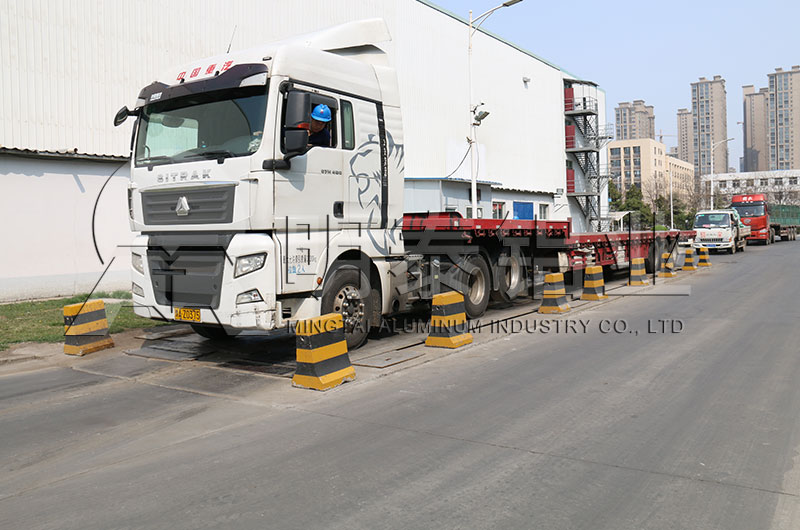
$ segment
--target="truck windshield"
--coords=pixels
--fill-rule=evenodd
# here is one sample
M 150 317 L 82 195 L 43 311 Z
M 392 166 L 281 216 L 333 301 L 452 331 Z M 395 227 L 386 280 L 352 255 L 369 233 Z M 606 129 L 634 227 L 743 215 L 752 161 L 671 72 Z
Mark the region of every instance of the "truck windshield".
M 742 204 L 740 205 L 733 205 L 733 207 L 739 214 L 741 218 L 748 217 L 756 217 L 765 215 L 764 204 Z
M 697 214 L 695 218 L 694 228 L 727 227 L 730 226 L 730 214 L 720 213 L 719 214 L 713 213 L 707 213 L 705 214 Z
M 188 96 L 151 104 L 143 108 L 139 122 L 135 154 L 135 166 L 157 165 L 207 158 L 235 157 L 250 155 L 258 149 L 261 142 L 265 119 L 267 86 L 256 86 L 224 90 Z

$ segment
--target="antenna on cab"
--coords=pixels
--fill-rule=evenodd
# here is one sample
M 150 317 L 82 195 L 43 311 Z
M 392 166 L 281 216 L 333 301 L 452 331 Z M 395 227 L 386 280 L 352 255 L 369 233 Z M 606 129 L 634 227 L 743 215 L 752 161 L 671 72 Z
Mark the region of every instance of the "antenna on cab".
M 235 24 L 229 45 L 227 49 L 226 54 L 229 54 L 233 39 L 234 38 L 237 27 Z

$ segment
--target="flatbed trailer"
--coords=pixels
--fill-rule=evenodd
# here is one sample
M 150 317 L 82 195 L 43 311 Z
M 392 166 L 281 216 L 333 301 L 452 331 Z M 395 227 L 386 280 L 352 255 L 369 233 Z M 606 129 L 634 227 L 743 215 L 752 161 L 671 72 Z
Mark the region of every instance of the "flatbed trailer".
M 441 281 L 452 281 L 450 287 L 464 294 L 468 317 L 479 317 L 485 309 L 489 293 L 478 291 L 483 285 L 491 285 L 491 298 L 506 300 L 530 292 L 535 272 L 574 273 L 594 264 L 617 270 L 628 268 L 632 258 L 644 258 L 648 272 L 653 272 L 662 252 L 674 252 L 679 241 L 694 238 L 695 231 L 636 231 L 593 233 L 572 233 L 570 221 L 498 219 L 466 219 L 455 213 L 441 213 L 405 214 L 403 220 L 403 232 L 409 275 L 409 289 L 424 301 L 443 289 Z M 483 275 L 487 276 L 485 281 L 473 281 Z

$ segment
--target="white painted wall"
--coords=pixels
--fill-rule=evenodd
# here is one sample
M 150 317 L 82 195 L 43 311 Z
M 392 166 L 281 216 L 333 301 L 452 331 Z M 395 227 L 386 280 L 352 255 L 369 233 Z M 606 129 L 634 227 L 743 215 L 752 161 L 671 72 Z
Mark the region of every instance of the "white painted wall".
M 98 204 L 95 226 L 98 246 L 106 265 L 100 264 L 92 240 L 92 214 L 95 201 L 104 182 L 121 163 L 74 160 L 34 158 L 0 155 L 0 219 L 3 242 L 0 263 L 0 302 L 24 299 L 62 296 L 88 292 L 101 277 L 105 267 L 114 257 L 114 262 L 99 286 L 100 290 L 130 289 L 130 253 L 126 247 L 132 240 L 127 214 L 128 166 L 123 167 L 107 185 Z

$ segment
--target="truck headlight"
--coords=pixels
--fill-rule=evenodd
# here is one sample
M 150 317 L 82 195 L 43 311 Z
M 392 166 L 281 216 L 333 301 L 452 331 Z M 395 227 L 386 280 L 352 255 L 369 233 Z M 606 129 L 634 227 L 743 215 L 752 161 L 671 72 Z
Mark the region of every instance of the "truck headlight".
M 259 302 L 263 301 L 262 297 L 257 289 L 254 289 L 237 295 L 236 300 L 236 305 L 250 303 Z
M 138 272 L 143 275 L 144 273 L 143 260 L 142 256 L 135 253 L 131 253 L 132 261 L 132 267 Z
M 236 278 L 260 269 L 264 266 L 266 258 L 266 253 L 261 253 L 237 258 L 235 267 L 234 276 Z

